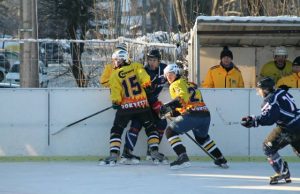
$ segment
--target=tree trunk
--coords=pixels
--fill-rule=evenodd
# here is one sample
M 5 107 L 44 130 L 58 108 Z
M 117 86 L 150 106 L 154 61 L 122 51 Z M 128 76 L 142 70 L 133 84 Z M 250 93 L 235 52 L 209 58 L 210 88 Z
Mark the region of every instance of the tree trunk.
M 121 1 L 119 0 L 115 0 L 115 6 L 114 4 L 115 8 L 115 38 L 119 37 L 121 34 L 121 28 L 122 30 L 121 21 L 122 14 L 121 5 Z
M 78 87 L 85 87 L 87 86 L 87 82 L 84 74 L 83 67 L 81 61 L 81 55 L 83 51 L 84 43 L 78 43 L 72 42 L 70 46 L 71 46 L 72 63 L 72 72 L 76 81 Z M 76 25 L 70 25 L 68 28 L 68 33 L 70 34 L 70 38 L 74 40 L 76 40 Z
M 189 31 L 187 21 L 188 21 L 186 17 L 187 17 L 185 13 L 185 7 L 182 2 L 182 0 L 174 0 L 173 4 L 175 12 L 176 22 L 177 20 L 178 24 L 180 24 L 183 30 L 183 32 L 185 32 Z

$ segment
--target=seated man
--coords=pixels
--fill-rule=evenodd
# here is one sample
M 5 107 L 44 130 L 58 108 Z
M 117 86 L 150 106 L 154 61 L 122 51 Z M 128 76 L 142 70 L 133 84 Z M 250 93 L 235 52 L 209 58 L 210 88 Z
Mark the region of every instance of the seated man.
M 276 83 L 280 78 L 284 76 L 289 75 L 292 73 L 292 65 L 291 61 L 287 60 L 288 54 L 288 52 L 286 48 L 284 47 L 276 47 L 274 51 L 274 60 L 270 61 L 262 66 L 260 73 L 260 78 L 267 77 L 268 77 L 272 78 L 275 82 Z

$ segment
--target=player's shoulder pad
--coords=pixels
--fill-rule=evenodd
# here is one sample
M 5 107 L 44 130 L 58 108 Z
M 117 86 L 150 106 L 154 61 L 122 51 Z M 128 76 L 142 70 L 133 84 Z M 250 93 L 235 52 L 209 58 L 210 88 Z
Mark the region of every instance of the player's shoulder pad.
M 144 67 L 141 63 L 137 62 L 131 62 L 131 65 L 139 68 L 144 68 Z

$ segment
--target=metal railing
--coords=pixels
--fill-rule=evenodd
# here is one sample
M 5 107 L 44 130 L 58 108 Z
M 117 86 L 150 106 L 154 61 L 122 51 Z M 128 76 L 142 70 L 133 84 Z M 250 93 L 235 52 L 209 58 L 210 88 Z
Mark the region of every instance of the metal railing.
M 73 65 L 76 60 L 72 59 L 74 49 L 70 48 L 71 43 L 80 44 L 84 44 L 80 61 L 82 65 L 82 69 L 86 79 L 87 87 L 101 87 L 98 80 L 100 75 L 101 75 L 105 65 L 111 62 L 111 56 L 117 44 L 123 42 L 127 44 L 127 48 L 131 59 L 138 62 L 145 64 L 146 58 L 146 54 L 149 49 L 155 48 L 159 49 L 162 55 L 162 61 L 166 63 L 174 63 L 176 60 L 176 48 L 174 44 L 158 43 L 150 43 L 121 37 L 120 39 L 106 40 L 89 40 L 37 39 L 18 39 L 4 38 L 0 39 L 0 45 L 2 49 L 0 51 L 0 72 L 6 60 L 9 61 L 9 68 L 3 72 L 4 76 L 1 83 L 19 84 L 20 80 L 20 73 L 12 70 L 19 69 L 21 56 L 20 53 L 20 45 L 26 42 L 33 43 L 38 43 L 38 56 L 32 56 L 30 61 L 31 63 L 39 61 L 39 81 L 41 87 L 77 87 L 76 81 L 72 72 Z M 3 61 L 1 64 L 1 56 L 5 56 Z

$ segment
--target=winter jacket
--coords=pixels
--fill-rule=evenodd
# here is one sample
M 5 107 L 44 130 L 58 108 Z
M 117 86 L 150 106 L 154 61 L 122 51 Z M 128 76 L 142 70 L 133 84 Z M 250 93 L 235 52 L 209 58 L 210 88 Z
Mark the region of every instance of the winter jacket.
M 233 68 L 227 72 L 225 68 L 220 65 L 216 65 L 216 66 L 211 67 L 208 71 L 206 76 L 202 84 L 202 87 L 205 88 L 242 88 L 244 87 L 244 83 L 242 75 L 240 70 L 234 65 L 233 64 Z
M 292 75 L 286 76 L 283 77 L 279 79 L 276 85 L 278 87 L 282 85 L 286 85 L 292 88 L 300 88 L 300 72 L 298 73 L 293 73 Z
M 282 69 L 277 68 L 275 61 L 271 61 L 265 64 L 262 68 L 260 74 L 261 77 L 271 77 L 275 82 L 275 83 L 282 77 L 292 74 L 292 63 L 290 61 L 286 60 L 286 63 L 284 68 Z

